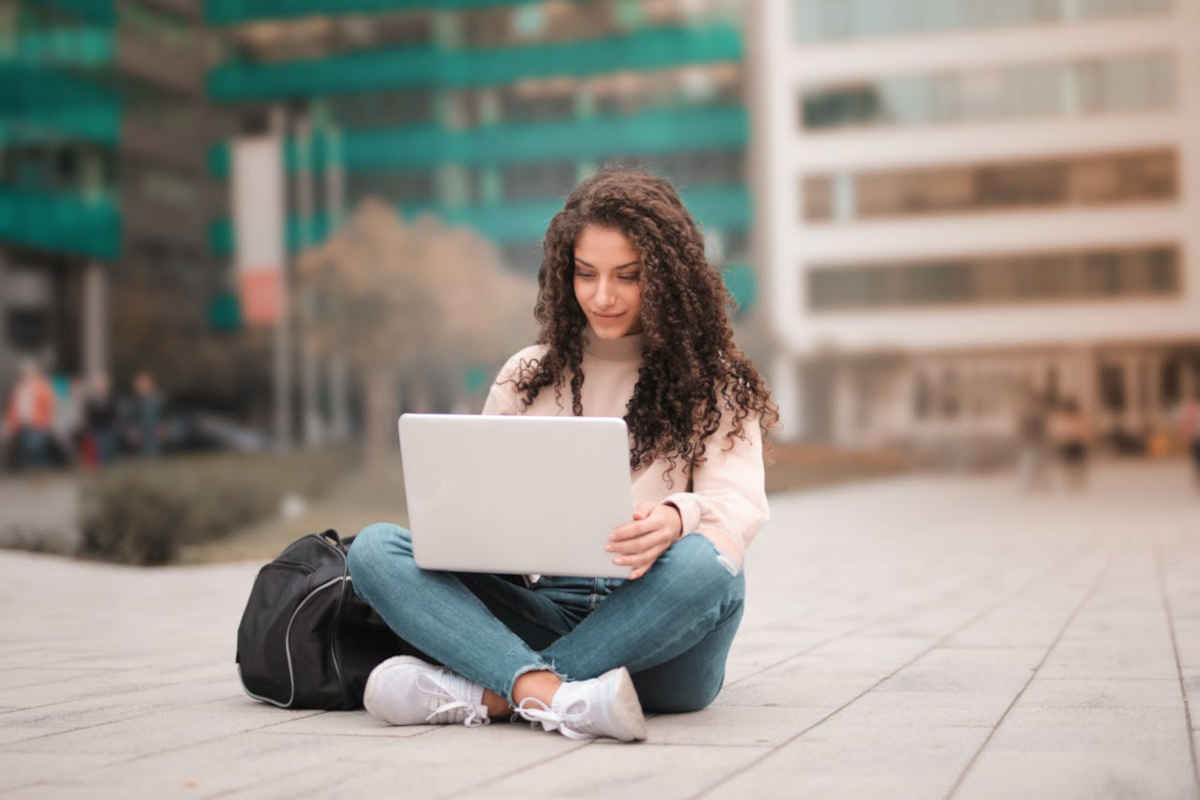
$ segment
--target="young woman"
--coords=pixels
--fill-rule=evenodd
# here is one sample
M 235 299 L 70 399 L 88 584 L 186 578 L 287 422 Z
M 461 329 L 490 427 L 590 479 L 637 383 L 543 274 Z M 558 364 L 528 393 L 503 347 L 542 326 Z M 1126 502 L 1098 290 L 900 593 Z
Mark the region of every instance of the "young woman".
M 371 524 L 358 535 L 348 556 L 354 586 L 400 636 L 444 667 L 406 656 L 389 659 L 371 672 L 363 701 L 369 714 L 393 724 L 461 722 L 471 726 L 511 713 L 573 738 L 605 736 L 627 741 L 646 738 L 643 712 L 697 711 L 711 703 L 722 686 L 726 657 L 743 612 L 742 553 L 767 518 L 761 435 L 778 420 L 777 410 L 757 370 L 734 344 L 725 310 L 732 303 L 718 272 L 706 262 L 700 232 L 669 182 L 634 170 L 606 170 L 580 184 L 546 233 L 535 316 L 541 327 L 538 343 L 510 357 L 491 388 L 483 414 L 622 416 L 628 425 L 635 512 L 607 541 L 615 563 L 631 567 L 628 579 L 542 577 L 522 585 L 495 575 L 427 571 L 414 566 L 409 532 L 394 524 Z

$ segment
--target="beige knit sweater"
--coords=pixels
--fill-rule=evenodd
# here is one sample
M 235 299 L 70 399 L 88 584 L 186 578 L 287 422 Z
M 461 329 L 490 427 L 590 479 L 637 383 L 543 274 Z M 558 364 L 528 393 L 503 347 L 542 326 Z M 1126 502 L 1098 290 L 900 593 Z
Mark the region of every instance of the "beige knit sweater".
M 725 437 L 731 423 L 727 412 L 720 429 L 707 441 L 705 462 L 691 471 L 690 482 L 681 464 L 671 474 L 673 485 L 668 483 L 666 461 L 661 458 L 632 474 L 634 504 L 657 502 L 671 503 L 679 510 L 685 532 L 699 532 L 740 566 L 745 550 L 770 515 L 765 491 L 761 433 L 758 421 L 751 416 L 744 421 L 744 434 L 730 450 Z M 633 334 L 616 340 L 597 339 L 588 328 L 585 333 L 583 368 L 582 404 L 584 416 L 624 417 L 636 383 L 641 359 L 642 336 Z M 545 344 L 523 348 L 505 363 L 489 392 L 482 414 L 572 416 L 570 388 L 564 386 L 559 401 L 552 386 L 543 389 L 527 409 L 511 381 L 523 361 L 538 359 L 547 351 Z

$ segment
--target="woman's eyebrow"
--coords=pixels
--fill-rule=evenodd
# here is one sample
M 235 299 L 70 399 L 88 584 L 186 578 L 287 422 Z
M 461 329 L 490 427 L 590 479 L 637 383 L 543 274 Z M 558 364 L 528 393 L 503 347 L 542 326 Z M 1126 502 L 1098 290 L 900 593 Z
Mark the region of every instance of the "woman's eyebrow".
M 640 259 L 638 259 L 633 261 L 613 267 L 613 269 L 621 269 L 627 267 L 640 265 Z M 596 267 L 592 264 L 576 256 L 575 261 L 579 264 L 595 269 Z

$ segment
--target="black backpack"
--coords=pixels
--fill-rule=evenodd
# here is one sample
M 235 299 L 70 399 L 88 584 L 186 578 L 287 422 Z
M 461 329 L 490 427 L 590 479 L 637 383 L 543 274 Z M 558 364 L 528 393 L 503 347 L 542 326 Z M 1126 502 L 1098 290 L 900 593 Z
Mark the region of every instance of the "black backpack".
M 348 572 L 346 554 L 353 537 L 342 542 L 334 530 L 302 537 L 259 570 L 238 629 L 236 661 L 245 691 L 252 698 L 284 708 L 344 710 L 360 709 L 367 676 L 376 665 L 395 654 L 418 652 L 392 631 L 368 604 L 356 595 Z

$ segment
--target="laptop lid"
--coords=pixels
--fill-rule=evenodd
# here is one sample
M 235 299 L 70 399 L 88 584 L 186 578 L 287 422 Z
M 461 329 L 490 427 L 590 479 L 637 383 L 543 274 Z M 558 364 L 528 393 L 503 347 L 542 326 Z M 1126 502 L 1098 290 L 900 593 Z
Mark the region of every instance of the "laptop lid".
M 631 568 L 614 565 L 604 548 L 611 530 L 632 520 L 633 505 L 626 424 L 621 418 L 488 415 L 403 414 L 398 422 L 409 521 L 416 563 L 423 568 L 456 571 L 608 577 L 625 577 Z

